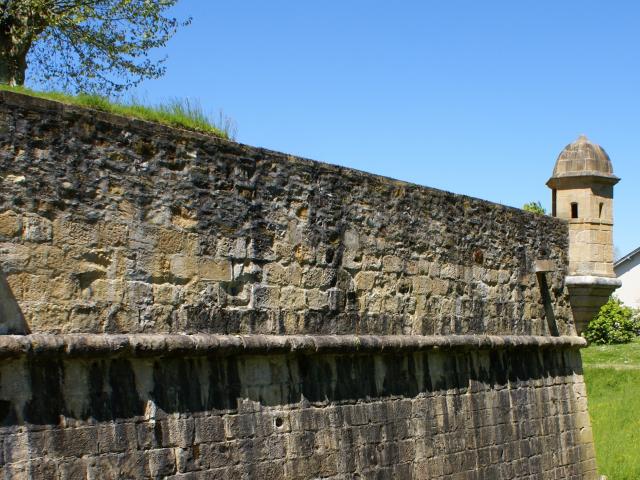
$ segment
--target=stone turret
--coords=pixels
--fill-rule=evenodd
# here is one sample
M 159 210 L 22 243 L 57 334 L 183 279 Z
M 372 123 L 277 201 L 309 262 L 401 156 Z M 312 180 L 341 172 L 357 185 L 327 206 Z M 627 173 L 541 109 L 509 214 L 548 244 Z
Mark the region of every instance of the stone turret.
M 557 159 L 553 173 L 547 184 L 552 190 L 552 215 L 569 221 L 569 266 L 566 284 L 569 289 L 571 304 L 577 331 L 580 334 L 620 283 L 615 277 L 613 269 L 613 187 L 620 179 L 614 175 L 611 160 L 603 148 L 581 135 L 576 141 L 566 146 Z

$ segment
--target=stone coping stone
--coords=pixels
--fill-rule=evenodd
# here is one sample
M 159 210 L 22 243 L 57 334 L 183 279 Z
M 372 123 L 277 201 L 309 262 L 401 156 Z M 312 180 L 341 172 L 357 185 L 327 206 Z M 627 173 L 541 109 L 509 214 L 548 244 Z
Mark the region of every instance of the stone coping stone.
M 141 357 L 148 356 L 186 356 L 287 353 L 295 352 L 308 354 L 319 353 L 383 353 L 437 349 L 499 349 L 522 348 L 582 348 L 588 344 L 584 338 L 576 336 L 531 336 L 509 335 L 501 336 L 479 335 L 450 335 L 446 336 L 390 335 L 383 336 L 367 335 L 224 335 L 202 334 L 187 335 L 175 334 L 32 334 L 28 335 L 0 335 L 0 358 L 27 356 L 57 356 L 80 357 L 103 356 Z

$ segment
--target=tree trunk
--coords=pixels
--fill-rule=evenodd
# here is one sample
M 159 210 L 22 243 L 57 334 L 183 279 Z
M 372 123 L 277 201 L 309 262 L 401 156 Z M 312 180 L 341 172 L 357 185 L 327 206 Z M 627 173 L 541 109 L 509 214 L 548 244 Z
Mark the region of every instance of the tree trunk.
M 31 39 L 26 35 L 20 35 L 16 36 L 16 31 L 24 33 L 23 29 L 15 29 L 15 17 L 7 16 L 0 24 L 0 83 L 14 86 L 19 85 L 23 85 L 25 80 L 25 73 L 27 66 L 26 57 L 31 44 Z
M 24 54 L 20 53 L 16 54 L 10 51 L 14 49 L 9 48 L 5 45 L 0 45 L 0 84 L 7 84 L 13 86 L 19 85 L 20 86 L 24 84 L 27 64 L 26 63 L 26 51 Z

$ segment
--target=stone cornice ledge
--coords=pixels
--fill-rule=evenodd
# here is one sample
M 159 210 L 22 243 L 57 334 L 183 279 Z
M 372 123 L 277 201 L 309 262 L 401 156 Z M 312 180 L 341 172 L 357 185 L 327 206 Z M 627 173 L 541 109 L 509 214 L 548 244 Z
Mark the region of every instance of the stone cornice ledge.
M 622 283 L 620 279 L 611 277 L 594 276 L 584 275 L 582 276 L 567 276 L 565 279 L 565 284 L 568 286 L 576 286 L 591 285 L 595 286 L 616 287 L 620 287 Z
M 401 335 L 375 336 L 371 335 L 225 335 L 203 334 L 186 335 L 176 334 L 33 334 L 29 335 L 0 335 L 0 359 L 23 356 L 54 356 L 77 357 L 106 356 L 134 357 L 145 356 L 190 356 L 283 353 L 296 352 L 309 354 L 330 352 L 337 353 L 379 353 L 436 349 L 502 349 L 527 347 L 534 348 L 581 348 L 586 346 L 586 339 L 575 336 L 521 336 L 459 335 L 437 336 Z

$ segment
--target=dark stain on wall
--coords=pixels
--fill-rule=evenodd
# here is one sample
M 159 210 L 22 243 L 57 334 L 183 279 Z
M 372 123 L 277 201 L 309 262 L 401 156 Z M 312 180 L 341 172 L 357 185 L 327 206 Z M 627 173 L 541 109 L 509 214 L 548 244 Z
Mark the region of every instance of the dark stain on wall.
M 9 392 L 0 392 L 0 405 L 5 424 L 57 424 L 62 416 L 84 420 L 115 421 L 144 415 L 145 399 L 151 400 L 164 413 L 192 414 L 202 412 L 232 412 L 238 409 L 238 399 L 244 398 L 267 407 L 295 404 L 302 398 L 313 404 L 355 402 L 359 400 L 400 396 L 410 398 L 425 394 L 442 394 L 447 391 L 458 391 L 507 388 L 543 379 L 581 374 L 581 365 L 572 353 L 570 363 L 565 357 L 570 354 L 553 350 L 520 349 L 516 350 L 500 350 L 371 355 L 356 354 L 322 355 L 295 354 L 270 356 L 264 360 L 240 356 L 197 358 L 163 357 L 152 360 L 152 367 L 146 368 L 146 360 L 117 358 L 85 362 L 72 359 L 29 359 L 26 364 L 31 397 L 25 404 L 21 420 L 11 413 L 14 407 Z M 67 370 L 75 361 L 74 376 L 66 391 L 86 392 L 85 407 L 79 415 L 67 405 L 63 384 L 69 381 Z M 261 381 L 252 377 L 254 368 L 270 372 L 271 377 Z M 140 391 L 140 385 L 153 385 L 151 391 Z M 86 385 L 86 390 L 75 388 L 75 384 Z M 84 378 L 77 377 L 79 371 Z
M 31 386 L 31 398 L 24 406 L 24 418 L 27 423 L 38 424 L 58 424 L 60 417 L 67 414 L 63 390 L 63 384 L 65 380 L 64 366 L 62 360 L 34 357 L 27 362 L 27 369 Z

